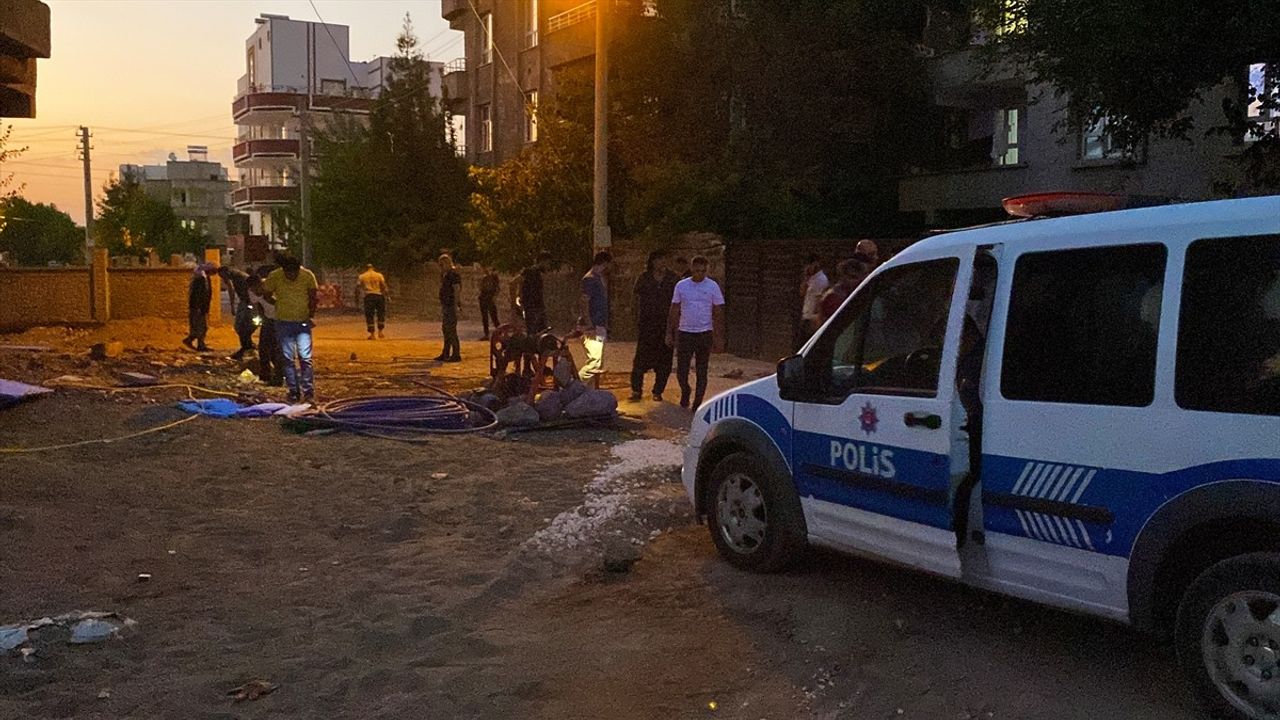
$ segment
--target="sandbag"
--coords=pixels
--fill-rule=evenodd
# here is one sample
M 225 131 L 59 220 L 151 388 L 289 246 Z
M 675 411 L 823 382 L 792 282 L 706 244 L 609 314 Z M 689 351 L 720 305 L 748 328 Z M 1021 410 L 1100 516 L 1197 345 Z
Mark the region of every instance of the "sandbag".
M 587 390 L 565 407 L 565 416 L 572 418 L 581 418 L 605 416 L 616 412 L 618 404 L 616 396 L 611 392 L 604 390 Z

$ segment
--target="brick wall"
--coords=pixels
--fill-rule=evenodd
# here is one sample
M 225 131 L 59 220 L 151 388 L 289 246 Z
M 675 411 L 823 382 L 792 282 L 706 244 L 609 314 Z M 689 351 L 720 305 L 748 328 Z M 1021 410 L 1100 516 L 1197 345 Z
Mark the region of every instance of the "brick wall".
M 135 267 L 131 268 L 112 268 L 109 272 L 110 302 L 111 318 L 118 319 L 149 317 L 183 319 L 187 318 L 187 301 L 188 287 L 191 277 L 191 270 L 187 268 L 157 267 Z
M 94 322 L 91 300 L 90 267 L 71 267 L 67 268 L 0 268 L 0 330 L 16 330 L 38 325 L 85 324 Z

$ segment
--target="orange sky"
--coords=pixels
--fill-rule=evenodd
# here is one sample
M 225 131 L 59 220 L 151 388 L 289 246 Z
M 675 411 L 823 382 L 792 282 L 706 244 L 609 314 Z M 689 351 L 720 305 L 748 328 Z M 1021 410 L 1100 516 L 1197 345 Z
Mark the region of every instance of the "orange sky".
M 96 199 L 104 182 L 123 163 L 159 163 L 172 151 L 184 159 L 187 144 L 208 144 L 211 159 L 222 162 L 235 177 L 229 154 L 235 133 L 230 109 L 238 77 L 244 74 L 244 42 L 254 29 L 253 19 L 264 12 L 288 15 L 292 19 L 317 20 L 308 0 L 45 0 L 51 9 L 52 58 L 38 61 L 37 118 L 2 120 L 13 125 L 12 145 L 29 147 L 22 157 L 3 165 L 26 198 L 36 202 L 52 202 L 82 224 L 84 212 L 82 171 L 76 152 L 76 127 L 83 124 L 92 128 L 93 185 Z M 395 38 L 405 11 L 411 14 L 419 38 L 431 60 L 449 60 L 462 55 L 461 33 L 450 31 L 440 15 L 440 0 L 314 0 L 325 21 L 351 27 L 351 60 L 393 54 Z

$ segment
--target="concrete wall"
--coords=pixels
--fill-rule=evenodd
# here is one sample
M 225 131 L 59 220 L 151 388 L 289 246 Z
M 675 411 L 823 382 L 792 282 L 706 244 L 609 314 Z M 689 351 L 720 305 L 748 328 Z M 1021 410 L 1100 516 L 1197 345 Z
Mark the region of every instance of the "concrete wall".
M 165 267 L 139 267 L 135 268 L 112 268 L 109 273 L 110 301 L 110 310 L 112 319 L 126 319 L 148 317 L 183 319 L 187 318 L 187 293 L 191 275 L 190 269 Z
M 69 268 L 0 268 L 0 330 L 16 330 L 38 325 L 85 324 L 94 322 L 91 300 L 90 267 L 73 267 Z

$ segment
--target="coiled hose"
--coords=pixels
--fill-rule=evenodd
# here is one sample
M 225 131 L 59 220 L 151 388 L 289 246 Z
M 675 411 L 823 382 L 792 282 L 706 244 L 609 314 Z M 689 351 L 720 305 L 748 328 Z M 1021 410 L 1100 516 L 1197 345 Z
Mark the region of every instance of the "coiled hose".
M 324 403 L 308 418 L 319 420 L 319 424 L 345 429 L 373 436 L 404 440 L 420 434 L 461 434 L 479 432 L 497 427 L 497 417 L 494 412 L 480 405 L 457 397 L 439 388 L 427 386 L 435 395 L 397 396 L 373 396 L 344 398 Z

